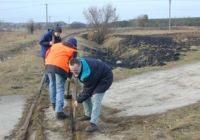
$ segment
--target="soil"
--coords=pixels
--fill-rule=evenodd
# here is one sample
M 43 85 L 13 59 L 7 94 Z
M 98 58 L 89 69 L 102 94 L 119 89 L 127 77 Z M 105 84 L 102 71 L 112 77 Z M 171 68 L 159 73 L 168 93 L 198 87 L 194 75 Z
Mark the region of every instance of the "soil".
M 200 100 L 199 91 L 199 85 L 198 87 L 200 71 L 199 73 L 200 63 L 191 64 L 168 70 L 147 73 L 131 77 L 113 84 L 104 97 L 102 113 L 99 123 L 99 131 L 89 134 L 85 132 L 85 128 L 88 124 L 88 122 L 77 122 L 78 126 L 78 132 L 79 139 L 98 140 L 111 140 L 115 139 L 118 140 L 122 139 L 135 140 L 154 140 L 156 139 L 165 140 L 171 139 L 176 140 L 189 139 L 191 140 L 200 138 L 199 132 L 200 130 L 200 125 L 199 123 L 200 117 L 199 113 L 200 109 L 200 103 L 197 102 Z M 57 139 L 62 140 L 67 139 L 71 139 L 70 126 L 70 122 L 68 118 L 66 121 L 59 121 L 55 119 L 55 113 L 52 108 L 52 107 L 48 102 L 48 96 L 46 92 L 38 102 L 38 106 L 34 115 L 31 128 L 29 132 L 29 139 L 31 140 L 36 138 L 39 140 L 45 139 L 50 140 Z M 78 111 L 82 112 L 82 107 L 80 106 Z M 82 114 L 78 114 L 79 117 Z

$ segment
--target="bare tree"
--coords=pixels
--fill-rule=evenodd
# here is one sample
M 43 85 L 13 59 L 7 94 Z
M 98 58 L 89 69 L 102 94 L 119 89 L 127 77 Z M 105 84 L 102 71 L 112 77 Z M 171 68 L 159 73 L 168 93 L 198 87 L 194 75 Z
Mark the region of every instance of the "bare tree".
M 113 22 L 117 21 L 118 17 L 116 14 L 116 8 L 115 8 L 110 4 L 108 4 L 103 7 L 104 8 L 99 9 L 96 7 L 91 7 L 84 11 L 83 13 L 90 26 L 92 27 L 92 31 L 89 35 L 88 38 L 91 40 L 95 41 L 100 44 L 104 42 L 106 34 L 109 33 L 109 26 L 110 28 Z
M 137 22 L 140 27 L 145 27 L 148 22 L 148 15 L 145 14 L 145 15 L 138 16 L 137 18 Z
M 31 20 L 29 21 L 28 21 L 27 25 L 27 29 L 28 33 L 33 34 L 34 32 L 34 22 L 35 21 Z

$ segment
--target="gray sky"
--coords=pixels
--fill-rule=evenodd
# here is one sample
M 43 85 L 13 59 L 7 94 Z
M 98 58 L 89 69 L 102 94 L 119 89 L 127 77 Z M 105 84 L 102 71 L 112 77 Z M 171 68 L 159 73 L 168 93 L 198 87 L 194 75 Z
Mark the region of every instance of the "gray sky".
M 48 3 L 48 16 L 50 17 L 50 21 L 64 21 L 70 23 L 76 21 L 87 23 L 83 15 L 83 11 L 87 9 L 88 7 L 95 6 L 99 8 L 107 4 L 112 4 L 117 10 L 117 15 L 119 15 L 119 20 L 125 20 L 137 18 L 138 15 L 147 14 L 151 18 L 168 18 L 169 14 L 168 13 L 169 0 L 0 0 L 0 20 L 7 22 L 26 22 L 32 19 L 36 22 L 46 22 L 46 12 L 45 4 Z M 171 17 L 200 17 L 200 0 L 171 0 L 172 2 Z

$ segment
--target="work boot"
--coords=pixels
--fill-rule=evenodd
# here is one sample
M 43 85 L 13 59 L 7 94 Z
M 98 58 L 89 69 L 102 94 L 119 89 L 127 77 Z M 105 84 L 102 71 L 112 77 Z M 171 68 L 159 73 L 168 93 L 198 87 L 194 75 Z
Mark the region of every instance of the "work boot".
M 53 110 L 55 111 L 55 103 L 52 103 Z
M 64 112 L 57 112 L 56 114 L 56 118 L 59 120 L 63 120 L 67 118 L 68 116 L 69 118 L 69 114 L 68 114 Z
M 89 123 L 91 124 L 87 127 L 86 127 L 85 131 L 88 132 L 93 132 L 97 130 L 98 130 L 98 128 L 96 124 L 92 123 Z
M 80 121 L 87 121 L 91 119 L 91 117 L 85 115 L 79 118 L 77 119 Z

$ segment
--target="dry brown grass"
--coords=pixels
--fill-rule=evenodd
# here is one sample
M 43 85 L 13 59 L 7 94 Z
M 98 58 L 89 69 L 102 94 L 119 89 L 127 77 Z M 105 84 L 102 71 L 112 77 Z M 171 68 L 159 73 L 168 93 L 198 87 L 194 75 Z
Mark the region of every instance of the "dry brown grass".
M 114 34 L 117 35 L 117 34 L 122 35 L 147 35 L 162 34 L 167 34 L 182 33 L 195 32 L 199 32 L 199 29 L 193 28 L 195 29 L 190 28 L 192 29 L 185 29 L 179 30 L 181 29 L 177 30 L 178 29 L 170 30 L 158 30 L 160 29 L 154 30 L 147 29 L 145 30 L 140 30 L 132 28 L 120 28 L 122 29 L 118 28 L 120 29 L 115 30 Z
M 40 36 L 41 32 L 37 31 L 36 33 L 32 35 L 25 32 L 1 32 L 0 43 L 0 51 L 6 51 L 12 49 L 17 46 L 23 45 L 27 45 L 25 44 L 29 42 L 36 40 L 34 41 L 38 40 L 39 36 Z
M 20 51 L 15 52 L 11 58 L 6 60 L 2 62 L 0 62 L 0 70 L 1 68 L 0 77 L 0 95 L 19 94 L 35 94 L 38 90 L 39 86 L 42 76 L 44 70 L 43 61 L 39 56 L 39 52 L 40 48 L 39 44 L 29 44 L 29 42 L 33 41 L 38 42 L 40 38 L 43 33 L 42 31 L 39 31 L 32 35 L 31 35 L 22 32 L 13 32 L 3 33 L 3 34 L 0 39 L 0 52 L 7 51 L 17 48 L 21 45 L 18 44 L 22 44 L 25 46 L 29 45 L 29 47 Z M 62 37 L 72 33 L 78 31 L 76 30 L 71 30 L 67 31 L 63 31 Z M 27 35 L 25 39 L 24 37 L 25 34 Z
M 42 59 L 38 57 L 38 56 L 35 51 L 38 47 L 39 46 L 34 46 L 23 52 L 19 55 L 16 55 L 15 57 L 8 60 L 2 62 L 0 66 L 1 71 L 0 76 L 0 87 L 1 91 L 0 95 L 15 94 L 28 94 L 32 93 L 39 87 L 39 83 L 41 78 L 43 68 L 42 63 Z
M 40 80 L 36 78 L 41 76 L 41 60 L 38 59 L 40 58 L 36 55 L 36 51 L 37 53 L 39 48 L 37 45 L 35 46 L 32 45 L 31 47 L 16 53 L 9 59 L 5 61 L 1 62 L 0 69 L 1 69 L 0 78 L 0 88 L 1 90 L 0 95 L 17 94 L 26 94 L 33 93 L 34 90 L 30 90 L 36 88 L 36 83 Z M 0 40 L 0 52 L 5 51 L 14 50 L 22 44 L 24 45 L 28 45 L 27 43 L 30 41 L 35 41 L 38 37 L 39 32 L 33 35 L 28 35 L 27 33 L 19 32 L 3 32 L 1 37 Z

